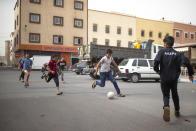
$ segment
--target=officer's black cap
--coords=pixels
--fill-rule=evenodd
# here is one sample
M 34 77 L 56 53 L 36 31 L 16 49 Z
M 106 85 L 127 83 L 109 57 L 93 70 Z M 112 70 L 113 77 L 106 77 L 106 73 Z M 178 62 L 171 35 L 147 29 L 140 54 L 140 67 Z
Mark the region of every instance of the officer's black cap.
M 171 47 L 174 45 L 174 38 L 171 36 L 168 35 L 164 37 L 166 38 L 163 39 L 163 42 L 167 44 L 170 48 Z

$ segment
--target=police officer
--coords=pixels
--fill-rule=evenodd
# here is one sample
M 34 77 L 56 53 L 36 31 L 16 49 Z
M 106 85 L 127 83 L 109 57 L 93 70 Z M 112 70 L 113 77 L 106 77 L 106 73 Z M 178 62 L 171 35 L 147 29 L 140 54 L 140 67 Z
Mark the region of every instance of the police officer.
M 175 111 L 175 115 L 176 117 L 180 117 L 180 111 L 179 98 L 177 90 L 177 84 L 179 76 L 181 72 L 181 68 L 180 68 L 182 64 L 186 66 L 188 68 L 189 80 L 192 81 L 193 81 L 193 76 L 194 74 L 192 66 L 190 64 L 188 59 L 182 54 L 176 51 L 172 48 L 174 43 L 174 38 L 171 36 L 166 36 L 163 41 L 164 43 L 164 49 L 160 50 L 155 58 L 154 69 L 159 75 L 160 73 L 161 84 L 161 88 L 163 96 L 164 105 L 163 109 L 164 109 L 163 119 L 166 121 L 170 121 L 170 109 L 169 105 L 170 91 L 171 89 L 172 94 L 172 98 L 174 103 Z

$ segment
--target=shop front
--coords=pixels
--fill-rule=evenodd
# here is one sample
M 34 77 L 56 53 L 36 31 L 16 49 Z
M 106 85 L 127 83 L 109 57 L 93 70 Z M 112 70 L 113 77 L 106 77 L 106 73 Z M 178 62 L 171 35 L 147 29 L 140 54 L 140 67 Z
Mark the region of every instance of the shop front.
M 56 55 L 60 58 L 64 58 L 67 64 L 67 69 L 70 69 L 73 64 L 74 64 L 76 60 L 77 62 L 78 56 L 78 47 L 76 46 L 69 46 L 53 45 L 32 45 L 26 44 L 22 44 L 19 46 L 19 50 L 16 52 L 19 53 L 19 56 L 23 56 L 25 53 L 29 53 L 30 55 L 30 57 L 32 57 L 36 55 L 37 56 L 51 56 Z

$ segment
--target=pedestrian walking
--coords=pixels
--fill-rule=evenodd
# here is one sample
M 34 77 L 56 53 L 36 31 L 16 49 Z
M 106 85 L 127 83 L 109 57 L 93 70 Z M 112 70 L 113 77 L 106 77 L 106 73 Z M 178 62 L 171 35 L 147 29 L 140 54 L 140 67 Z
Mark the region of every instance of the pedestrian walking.
M 181 68 L 180 68 L 182 64 L 186 66 L 188 68 L 188 72 L 190 81 L 193 81 L 193 76 L 194 74 L 193 69 L 189 62 L 188 58 L 187 58 L 181 53 L 180 53 L 173 49 L 174 42 L 174 38 L 171 36 L 166 36 L 163 41 L 164 43 L 164 49 L 160 50 L 155 58 L 154 69 L 160 75 L 161 83 L 160 81 L 161 86 L 161 90 L 162 90 L 164 106 L 163 107 L 164 112 L 163 115 L 163 119 L 166 121 L 170 121 L 170 107 L 169 103 L 170 95 L 170 90 L 171 90 L 173 102 L 174 102 L 175 112 L 174 112 L 176 117 L 180 117 L 180 109 L 179 98 L 177 88 L 178 79 L 180 75 L 181 71 Z
M 19 81 L 24 82 L 24 78 L 25 74 L 23 69 L 24 57 L 23 55 L 20 60 L 19 58 L 19 66 L 20 72 L 21 72 L 19 77 Z
M 61 77 L 61 81 L 64 82 L 64 72 L 66 64 L 66 62 L 63 56 L 59 62 L 58 61 L 59 74 Z
M 48 75 L 46 79 L 47 82 L 50 82 L 51 79 L 53 79 L 56 85 L 56 94 L 58 95 L 62 95 L 63 93 L 64 92 L 60 92 L 59 89 L 59 80 L 58 76 L 57 61 L 58 57 L 55 55 L 51 57 L 53 58 L 52 59 L 49 63 L 47 67 L 48 73 Z
M 117 68 L 119 73 L 121 73 L 120 68 L 119 70 L 118 66 L 113 59 L 112 54 L 112 50 L 110 49 L 108 49 L 105 56 L 98 62 L 95 73 L 94 74 L 95 78 L 96 77 L 98 70 L 98 69 L 101 65 L 100 74 L 100 80 L 102 81 L 98 82 L 100 81 L 96 81 L 92 84 L 92 88 L 95 88 L 96 86 L 97 85 L 101 87 L 104 87 L 105 85 L 106 78 L 110 78 L 109 79 L 113 84 L 116 90 L 118 96 L 120 97 L 124 97 L 126 96 L 121 93 L 117 83 L 115 79 L 112 74 L 110 67 L 111 63 L 112 64 Z

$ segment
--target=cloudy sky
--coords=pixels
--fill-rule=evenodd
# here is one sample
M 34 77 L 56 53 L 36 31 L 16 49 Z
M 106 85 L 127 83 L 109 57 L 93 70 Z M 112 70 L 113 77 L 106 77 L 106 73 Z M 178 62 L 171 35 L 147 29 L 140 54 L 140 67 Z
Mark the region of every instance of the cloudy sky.
M 132 15 L 139 17 L 157 20 L 160 20 L 163 16 L 166 20 L 175 21 L 186 23 L 190 23 L 190 22 L 195 25 L 196 25 L 196 14 L 195 16 L 196 8 L 194 7 L 196 4 L 196 0 L 88 0 L 89 2 L 89 8 L 92 9 L 104 11 L 108 11 L 108 12 L 112 11 L 129 14 Z M 13 10 L 14 6 L 16 0 L 0 0 L 0 19 L 1 17 L 0 26 L 0 55 L 4 55 L 4 41 L 8 39 L 10 34 L 14 29 L 14 18 L 13 20 L 14 14 L 13 16 L 14 12 Z

